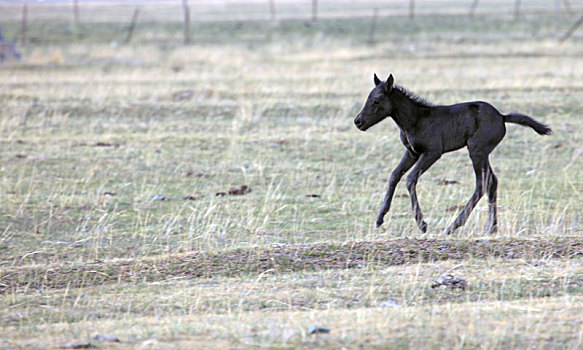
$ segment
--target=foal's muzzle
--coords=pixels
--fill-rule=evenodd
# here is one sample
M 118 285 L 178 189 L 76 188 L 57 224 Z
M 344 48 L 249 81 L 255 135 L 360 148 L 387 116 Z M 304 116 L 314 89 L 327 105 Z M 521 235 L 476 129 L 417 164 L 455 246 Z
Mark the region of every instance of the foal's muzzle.
M 360 114 L 355 118 L 354 122 L 357 128 L 360 130 L 364 131 L 366 129 L 363 129 L 365 123 L 364 122 L 361 117 L 361 114 Z

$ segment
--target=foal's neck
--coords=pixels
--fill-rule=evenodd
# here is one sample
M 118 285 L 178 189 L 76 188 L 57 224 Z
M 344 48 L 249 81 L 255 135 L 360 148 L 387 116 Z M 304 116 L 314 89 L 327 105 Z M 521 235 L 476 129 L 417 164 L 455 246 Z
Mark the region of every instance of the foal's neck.
M 408 134 L 414 132 L 419 118 L 423 110 L 424 110 L 430 107 L 420 105 L 412 101 L 400 91 L 396 90 L 393 94 L 391 101 L 392 107 L 392 111 L 391 116 L 400 129 Z

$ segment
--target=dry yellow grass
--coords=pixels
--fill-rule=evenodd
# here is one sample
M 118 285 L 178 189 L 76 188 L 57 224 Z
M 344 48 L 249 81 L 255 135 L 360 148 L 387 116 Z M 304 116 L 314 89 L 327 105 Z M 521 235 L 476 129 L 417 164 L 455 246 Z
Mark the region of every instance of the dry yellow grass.
M 525 2 L 522 20 L 512 22 L 509 1 L 501 11 L 488 3 L 472 22 L 466 18 L 466 2 L 435 2 L 426 10 L 448 14 L 422 17 L 424 1 L 418 2 L 420 17 L 409 22 L 403 2 L 386 1 L 383 6 L 374 45 L 367 45 L 369 18 L 331 18 L 307 25 L 304 20 L 260 21 L 210 21 L 227 14 L 228 8 L 192 7 L 202 20 L 193 22 L 194 46 L 181 46 L 180 7 L 157 12 L 161 3 L 146 5 L 131 46 L 118 44 L 134 5 L 122 7 L 109 18 L 99 3 L 91 22 L 83 12 L 81 28 L 71 29 L 69 5 L 30 4 L 31 20 L 42 6 L 44 17 L 30 23 L 31 44 L 21 48 L 24 62 L 0 67 L 0 197 L 0 287 L 11 285 L 0 296 L 1 348 L 51 348 L 73 340 L 84 341 L 101 332 L 121 337 L 122 344 L 98 344 L 104 348 L 236 348 L 259 347 L 296 348 L 581 348 L 583 278 L 580 254 L 530 256 L 489 254 L 454 260 L 426 260 L 395 266 L 371 263 L 340 268 L 316 259 L 305 261 L 322 265 L 288 270 L 242 263 L 231 276 L 219 265 L 214 276 L 184 272 L 163 276 L 171 257 L 206 254 L 216 257 L 266 251 L 269 247 L 297 245 L 308 250 L 328 244 L 342 256 L 342 242 L 385 241 L 385 246 L 402 244 L 406 236 L 434 242 L 456 213 L 447 209 L 466 202 L 473 188 L 473 176 L 465 150 L 446 156 L 419 180 L 419 199 L 429 221 L 429 234 L 416 231 L 404 185 L 399 188 L 385 227 L 377 230 L 373 222 L 391 170 L 402 154 L 397 128 L 388 120 L 364 134 L 355 129 L 351 121 L 372 85 L 372 74 L 394 74 L 398 82 L 436 103 L 445 104 L 477 99 L 489 101 L 503 112 L 521 111 L 553 126 L 555 135 L 543 139 L 527 129 L 509 125 L 506 138 L 490 159 L 499 177 L 499 233 L 492 237 L 482 237 L 486 206 L 483 202 L 452 240 L 461 246 L 475 242 L 507 242 L 508 248 L 539 241 L 544 248 L 564 238 L 578 246 L 582 238 L 583 70 L 581 32 L 561 46 L 555 40 L 572 21 L 564 13 L 558 23 L 548 1 Z M 115 267 L 125 264 L 135 267 L 130 279 L 79 287 L 78 280 L 99 272 L 113 277 Z M 20 7 L 2 3 L 0 13 L 4 34 L 12 39 L 18 35 Z M 469 290 L 435 290 L 430 287 L 434 279 L 447 272 L 466 278 Z M 297 18 L 309 14 L 309 3 L 286 3 L 279 7 L 282 17 Z M 350 11 L 354 15 L 370 13 L 370 4 L 360 3 L 341 8 L 323 2 L 321 11 Z M 242 196 L 214 195 L 245 183 L 253 190 Z M 266 2 L 257 2 L 248 8 L 251 17 L 268 15 Z M 332 328 L 331 334 L 307 335 L 306 329 L 315 323 Z M 50 273 L 79 268 L 80 274 L 65 274 L 49 289 Z M 14 289 L 14 271 L 24 271 L 25 281 Z M 460 181 L 457 185 L 439 186 L 443 179 Z M 297 267 L 302 263 L 291 253 L 287 258 Z M 169 200 L 151 201 L 157 195 L 163 195 Z

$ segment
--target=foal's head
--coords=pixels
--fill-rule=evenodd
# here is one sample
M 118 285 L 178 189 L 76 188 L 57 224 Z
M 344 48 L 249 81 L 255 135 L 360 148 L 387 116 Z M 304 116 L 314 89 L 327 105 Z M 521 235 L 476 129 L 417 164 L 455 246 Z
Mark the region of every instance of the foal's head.
M 391 114 L 392 110 L 392 106 L 390 101 L 389 96 L 393 89 L 394 78 L 391 73 L 386 82 L 382 82 L 375 74 L 374 79 L 375 86 L 371 91 L 363 108 L 354 121 L 354 122 L 358 129 L 364 131 L 381 121 Z

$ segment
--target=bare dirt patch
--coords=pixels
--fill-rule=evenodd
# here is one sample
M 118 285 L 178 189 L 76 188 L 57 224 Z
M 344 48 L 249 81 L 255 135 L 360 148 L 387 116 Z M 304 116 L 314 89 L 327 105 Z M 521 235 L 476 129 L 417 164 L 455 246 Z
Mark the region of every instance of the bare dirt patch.
M 565 238 L 556 240 L 507 239 L 493 240 L 452 240 L 402 239 L 386 241 L 338 243 L 325 243 L 305 245 L 276 245 L 264 248 L 260 247 L 243 249 L 214 253 L 190 253 L 149 258 L 105 261 L 83 264 L 9 267 L 0 270 L 0 289 L 2 293 L 19 289 L 51 289 L 81 287 L 111 283 L 133 283 L 159 281 L 175 277 L 198 278 L 207 278 L 219 275 L 229 277 L 261 273 L 268 270 L 273 270 L 279 273 L 333 269 L 361 268 L 369 266 L 386 266 L 435 261 L 497 258 L 536 260 L 551 258 L 571 258 L 583 255 L 583 238 Z

